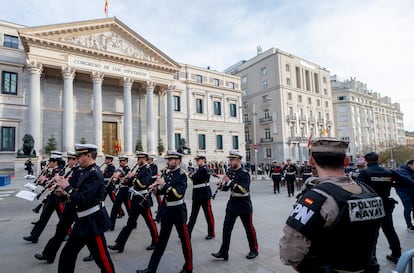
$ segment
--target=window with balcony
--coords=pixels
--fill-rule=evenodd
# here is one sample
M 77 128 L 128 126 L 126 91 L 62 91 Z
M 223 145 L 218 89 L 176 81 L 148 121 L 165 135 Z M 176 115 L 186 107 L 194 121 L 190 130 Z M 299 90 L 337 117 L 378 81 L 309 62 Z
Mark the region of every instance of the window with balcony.
M 1 151 L 15 151 L 15 134 L 16 128 L 14 127 L 1 127 Z
M 230 106 L 230 116 L 233 117 L 237 117 L 237 105 L 233 103 L 231 103 Z
M 199 142 L 199 149 L 202 150 L 206 150 L 206 135 L 204 134 L 200 134 L 198 135 L 199 137 L 198 136 Z
M 13 95 L 17 95 L 17 73 L 16 73 L 4 71 L 2 73 L 2 84 L 1 93 L 4 94 Z
M 196 99 L 196 113 L 201 114 L 203 113 L 203 100 L 201 99 Z
M 265 132 L 265 139 L 270 139 L 271 137 L 271 132 L 269 128 L 266 128 L 264 134 Z
M 174 111 L 178 111 L 177 112 L 181 111 L 180 108 L 181 110 L 180 100 L 180 96 L 173 96 L 174 107 Z
M 18 49 L 19 44 L 18 39 L 18 37 L 10 35 L 5 34 L 4 36 L 4 40 L 3 45 L 5 47 L 11 48 Z
M 265 150 L 266 154 L 266 158 L 272 158 L 272 148 L 266 148 Z
M 269 119 L 270 117 L 269 109 L 265 109 L 264 112 L 264 117 L 265 119 Z
M 214 115 L 222 116 L 221 115 L 221 102 L 219 101 L 214 101 Z

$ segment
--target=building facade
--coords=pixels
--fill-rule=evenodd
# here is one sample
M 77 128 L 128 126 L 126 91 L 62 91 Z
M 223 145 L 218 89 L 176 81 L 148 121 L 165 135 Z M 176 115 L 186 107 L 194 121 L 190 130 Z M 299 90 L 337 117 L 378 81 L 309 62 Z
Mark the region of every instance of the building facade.
M 156 154 L 160 141 L 166 149 L 177 149 L 183 139 L 191 152 L 204 151 L 218 159 L 224 159 L 227 151 L 234 147 L 244 154 L 244 146 L 238 145 L 244 142 L 244 127 L 240 111 L 241 101 L 240 78 L 231 75 L 177 63 L 116 18 L 105 18 L 96 20 L 32 27 L 27 27 L 0 21 L 0 73 L 1 78 L 0 111 L 1 142 L 0 159 L 4 164 L 11 161 L 22 146 L 22 139 L 25 134 L 31 134 L 35 141 L 35 151 L 41 155 L 47 142 L 52 135 L 56 138 L 59 150 L 71 150 L 76 142 L 85 141 L 97 144 L 101 153 L 133 154 L 137 144 L 141 144 L 145 151 Z
M 242 61 L 229 68 L 224 72 L 241 77 L 241 87 L 243 95 L 243 120 L 245 124 L 246 153 L 248 162 L 255 163 L 269 163 L 273 160 L 282 161 L 288 159 L 303 161 L 309 159 L 308 144 L 310 137 L 329 136 L 335 136 L 335 131 L 333 119 L 333 109 L 330 82 L 330 72 L 318 65 L 278 49 L 272 48 L 264 52 L 258 51 L 258 55 L 247 61 Z
M 332 75 L 331 82 L 335 113 L 335 120 L 338 138 L 350 141 L 349 155 L 355 158 L 359 157 L 370 151 L 380 151 L 400 145 L 405 145 L 405 136 L 403 120 L 403 113 L 401 112 L 399 103 L 392 103 L 390 97 L 383 97 L 378 93 L 368 90 L 366 84 L 359 81 L 354 78 L 343 80 L 336 75 Z

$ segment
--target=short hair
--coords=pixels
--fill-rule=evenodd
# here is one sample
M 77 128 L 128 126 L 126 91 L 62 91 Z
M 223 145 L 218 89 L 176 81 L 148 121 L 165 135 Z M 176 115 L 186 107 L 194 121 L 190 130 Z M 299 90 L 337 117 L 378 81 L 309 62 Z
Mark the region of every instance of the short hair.
M 334 169 L 343 168 L 344 166 L 344 161 L 346 156 L 347 155 L 343 153 L 331 152 L 312 152 L 311 156 L 313 157 L 318 166 L 324 169 Z
M 371 153 L 367 153 L 364 157 L 367 163 L 373 163 L 378 161 L 379 160 L 379 156 L 378 154 L 374 152 L 369 152 Z
M 412 159 L 408 161 L 407 164 L 408 165 L 412 165 L 414 163 L 414 159 Z
M 96 160 L 97 156 L 97 151 L 92 151 L 91 153 L 90 151 L 92 159 L 95 160 Z

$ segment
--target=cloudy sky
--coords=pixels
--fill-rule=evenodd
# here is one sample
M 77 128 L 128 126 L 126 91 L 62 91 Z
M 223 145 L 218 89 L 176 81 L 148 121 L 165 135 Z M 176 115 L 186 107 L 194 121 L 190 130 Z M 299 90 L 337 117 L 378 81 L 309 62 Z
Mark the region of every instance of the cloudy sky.
M 414 131 L 414 93 L 412 80 L 414 76 L 414 0 L 363 0 L 345 0 L 341 1 L 321 0 L 312 1 L 308 0 L 182 0 L 177 1 L 165 0 L 158 1 L 148 0 L 109 0 L 109 17 L 115 16 L 176 61 L 214 69 L 221 71 L 239 61 L 249 59 L 256 55 L 256 49 L 259 44 L 264 51 L 272 47 L 278 48 L 318 64 L 343 78 L 355 77 L 366 84 L 369 89 L 382 95 L 391 97 L 392 102 L 399 102 L 404 113 L 405 130 Z M 23 0 L 0 0 L 0 20 L 31 26 L 103 18 L 105 0 L 72 0 L 68 1 L 42 0 L 31 1 Z

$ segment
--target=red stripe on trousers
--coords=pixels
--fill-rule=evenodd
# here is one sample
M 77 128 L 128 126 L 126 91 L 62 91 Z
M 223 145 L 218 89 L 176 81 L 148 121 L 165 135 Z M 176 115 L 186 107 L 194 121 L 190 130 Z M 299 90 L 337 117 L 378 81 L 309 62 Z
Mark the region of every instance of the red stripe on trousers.
M 63 202 L 59 201 L 58 204 L 58 208 L 61 214 L 63 214 L 64 207 Z
M 101 235 L 96 235 L 95 239 L 97 243 L 99 254 L 102 260 L 104 268 L 106 269 L 106 272 L 111 273 L 113 272 L 104 248 L 102 240 L 103 239 L 99 236 Z
M 188 271 L 192 271 L 193 268 L 192 263 L 192 250 L 189 236 L 187 226 L 186 224 L 183 224 L 183 228 L 184 234 L 185 244 L 187 248 L 188 255 L 187 268 Z
M 127 202 L 127 206 L 129 210 L 131 207 L 131 199 L 128 199 Z
M 152 214 L 150 208 L 147 208 L 147 213 L 151 226 L 153 230 L 154 238 L 154 240 L 157 244 L 158 240 L 158 233 L 156 225 L 153 219 Z
M 213 216 L 211 208 L 211 202 L 209 198 L 207 201 L 207 203 L 208 217 L 209 217 L 212 229 L 213 234 L 209 234 L 209 235 L 214 237 L 215 235 L 215 225 Z
M 255 229 L 253 225 L 252 216 L 252 212 L 250 212 L 250 223 L 251 231 L 253 235 L 254 242 L 253 242 L 255 250 L 258 251 L 258 249 L 257 238 Z

